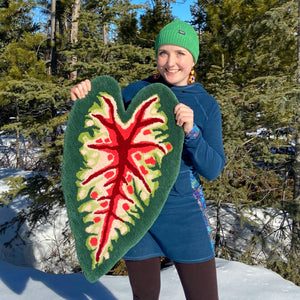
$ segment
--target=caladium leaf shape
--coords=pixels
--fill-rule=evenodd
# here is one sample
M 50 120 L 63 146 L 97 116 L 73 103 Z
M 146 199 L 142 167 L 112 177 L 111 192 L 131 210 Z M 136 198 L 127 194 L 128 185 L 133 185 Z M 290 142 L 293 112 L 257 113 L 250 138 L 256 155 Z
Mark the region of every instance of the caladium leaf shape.
M 144 87 L 132 100 L 127 110 L 125 110 L 119 85 L 113 78 L 106 76 L 101 76 L 92 80 L 92 90 L 85 98 L 76 101 L 71 111 L 67 126 L 64 148 L 62 177 L 63 187 L 71 228 L 75 238 L 77 252 L 80 264 L 88 280 L 94 281 L 107 272 L 134 244 L 138 242 L 151 226 L 161 210 L 179 171 L 180 161 L 183 142 L 183 129 L 175 125 L 174 108 L 178 101 L 170 89 L 161 84 L 154 84 Z

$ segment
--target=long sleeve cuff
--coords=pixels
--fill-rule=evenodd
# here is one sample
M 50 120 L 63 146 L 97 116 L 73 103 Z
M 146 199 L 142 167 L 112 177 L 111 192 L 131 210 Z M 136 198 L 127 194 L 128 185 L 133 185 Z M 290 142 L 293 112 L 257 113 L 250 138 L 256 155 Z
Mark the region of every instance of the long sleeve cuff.
M 200 132 L 200 131 L 199 127 L 195 124 L 194 124 L 193 128 L 189 133 L 185 134 L 185 138 L 186 142 L 188 140 L 193 140 L 197 138 Z

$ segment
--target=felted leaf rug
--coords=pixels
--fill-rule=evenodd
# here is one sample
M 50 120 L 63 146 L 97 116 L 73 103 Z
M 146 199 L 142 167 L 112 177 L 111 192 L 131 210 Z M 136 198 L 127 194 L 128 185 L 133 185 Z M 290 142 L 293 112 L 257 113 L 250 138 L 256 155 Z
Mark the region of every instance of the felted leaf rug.
M 140 90 L 125 110 L 119 85 L 114 79 L 108 76 L 99 76 L 91 81 L 92 89 L 85 98 L 76 100 L 69 115 L 65 137 L 64 146 L 62 174 L 63 191 L 71 229 L 75 239 L 77 255 L 82 269 L 87 279 L 91 282 L 98 280 L 100 276 L 106 274 L 124 254 L 141 239 L 157 218 L 177 177 L 179 171 L 184 135 L 182 128 L 176 125 L 174 114 L 174 108 L 178 102 L 176 97 L 169 88 L 159 83 L 149 85 Z

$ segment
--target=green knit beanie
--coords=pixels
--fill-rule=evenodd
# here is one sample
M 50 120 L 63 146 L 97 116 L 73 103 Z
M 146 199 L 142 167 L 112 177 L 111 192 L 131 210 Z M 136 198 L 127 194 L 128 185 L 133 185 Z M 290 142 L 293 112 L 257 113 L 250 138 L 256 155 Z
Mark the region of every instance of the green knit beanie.
M 161 45 L 170 44 L 180 46 L 186 49 L 191 53 L 194 58 L 194 62 L 196 63 L 198 59 L 199 53 L 199 40 L 196 32 L 192 26 L 187 23 L 177 19 L 168 24 L 161 30 L 156 39 L 155 44 L 155 52 L 157 56 L 158 49 Z

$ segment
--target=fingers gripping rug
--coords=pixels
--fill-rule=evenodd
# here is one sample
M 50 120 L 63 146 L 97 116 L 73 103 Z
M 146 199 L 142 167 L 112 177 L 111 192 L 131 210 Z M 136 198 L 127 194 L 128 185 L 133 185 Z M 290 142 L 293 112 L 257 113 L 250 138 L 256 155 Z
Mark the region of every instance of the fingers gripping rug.
M 75 239 L 77 255 L 82 269 L 87 279 L 91 282 L 98 280 L 100 276 L 106 274 L 124 254 L 141 239 L 157 218 L 177 177 L 179 171 L 184 135 L 182 128 L 176 125 L 174 114 L 174 108 L 178 102 L 176 97 L 169 88 L 159 83 L 152 84 L 140 90 L 125 110 L 119 85 L 114 79 L 108 76 L 100 76 L 92 80 L 92 89 L 85 98 L 76 101 L 70 113 L 65 134 L 62 174 L 63 191 L 67 208 L 70 225 Z

